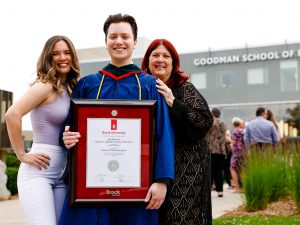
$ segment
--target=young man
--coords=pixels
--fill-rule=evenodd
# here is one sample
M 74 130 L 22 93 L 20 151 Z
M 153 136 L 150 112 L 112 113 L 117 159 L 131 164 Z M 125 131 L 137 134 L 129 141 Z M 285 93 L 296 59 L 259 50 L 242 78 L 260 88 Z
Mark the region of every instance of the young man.
M 167 184 L 173 181 L 174 175 L 174 143 L 173 130 L 170 121 L 168 108 L 163 98 L 158 92 L 156 86 L 156 78 L 144 73 L 139 67 L 132 63 L 132 53 L 137 42 L 137 26 L 135 20 L 132 16 L 117 14 L 109 16 L 104 25 L 105 40 L 107 49 L 111 57 L 111 62 L 97 73 L 89 75 L 81 79 L 74 91 L 73 98 L 100 99 L 114 99 L 157 100 L 156 125 L 157 147 L 156 158 L 154 164 L 154 180 L 144 200 L 149 202 L 148 207 L 116 208 L 68 208 L 66 203 L 62 213 L 60 225 L 75 225 L 79 224 L 98 225 L 153 225 L 158 224 L 158 215 L 157 210 L 163 202 L 167 191 Z M 80 135 L 78 132 L 70 132 L 67 127 L 63 139 L 67 148 L 72 148 L 79 141 Z

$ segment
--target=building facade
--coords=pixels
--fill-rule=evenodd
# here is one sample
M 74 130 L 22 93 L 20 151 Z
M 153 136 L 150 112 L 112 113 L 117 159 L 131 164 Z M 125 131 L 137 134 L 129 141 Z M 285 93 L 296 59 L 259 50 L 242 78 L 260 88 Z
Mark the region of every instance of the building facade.
M 221 118 L 226 124 L 229 130 L 231 127 L 231 119 L 237 116 L 248 122 L 254 118 L 257 107 L 262 106 L 269 108 L 274 114 L 276 118 L 280 123 L 281 129 L 285 136 L 295 136 L 299 135 L 300 126 L 285 123 L 290 119 L 294 119 L 288 111 L 297 109 L 300 105 L 300 92 L 299 88 L 300 84 L 299 74 L 300 56 L 300 43 L 282 43 L 284 44 L 248 48 L 248 47 L 226 50 L 199 52 L 180 54 L 181 64 L 181 69 L 190 75 L 190 80 L 207 100 L 210 107 L 219 107 L 221 110 Z M 81 61 L 81 70 L 84 75 L 94 73 L 109 62 L 105 60 L 89 60 Z M 142 56 L 134 58 L 134 63 L 141 66 Z
M 1 111 L 0 118 L 1 123 L 0 130 L 0 160 L 4 160 L 5 152 L 10 149 L 11 149 L 5 120 L 5 114 L 8 108 L 12 105 L 13 97 L 13 93 L 8 91 L 2 90 L 0 90 L 0 98 L 1 102 L 0 107 L 0 113 Z

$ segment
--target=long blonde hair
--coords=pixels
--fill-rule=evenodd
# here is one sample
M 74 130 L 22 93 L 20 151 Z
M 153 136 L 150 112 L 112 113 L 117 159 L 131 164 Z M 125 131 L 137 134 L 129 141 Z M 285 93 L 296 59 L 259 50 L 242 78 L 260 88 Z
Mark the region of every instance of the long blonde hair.
M 69 95 L 71 94 L 78 81 L 80 77 L 80 66 L 76 51 L 74 46 L 70 39 L 65 36 L 57 35 L 48 39 L 44 46 L 37 63 L 37 77 L 34 83 L 39 81 L 45 83 L 51 83 L 55 92 L 62 93 L 62 88 L 60 84 L 60 80 L 57 74 L 56 68 L 53 59 L 53 49 L 55 44 L 59 41 L 65 41 L 69 48 L 72 59 L 71 66 L 71 70 L 67 76 L 66 82 Z
M 278 129 L 279 127 L 276 120 L 274 115 L 272 111 L 268 109 L 267 110 L 267 120 L 271 121 L 275 126 L 278 131 Z

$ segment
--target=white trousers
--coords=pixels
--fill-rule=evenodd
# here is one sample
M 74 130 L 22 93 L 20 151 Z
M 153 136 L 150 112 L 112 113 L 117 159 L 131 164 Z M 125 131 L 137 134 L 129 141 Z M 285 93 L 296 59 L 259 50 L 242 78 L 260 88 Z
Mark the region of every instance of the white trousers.
M 30 225 L 56 225 L 58 224 L 65 197 L 67 191 L 67 187 L 61 178 L 66 165 L 67 157 L 62 147 L 45 144 L 33 143 L 30 153 L 46 153 L 50 158 L 50 166 L 45 169 L 40 170 L 32 165 L 25 163 L 21 163 L 18 174 L 18 178 L 17 181 L 19 198 L 23 209 Z

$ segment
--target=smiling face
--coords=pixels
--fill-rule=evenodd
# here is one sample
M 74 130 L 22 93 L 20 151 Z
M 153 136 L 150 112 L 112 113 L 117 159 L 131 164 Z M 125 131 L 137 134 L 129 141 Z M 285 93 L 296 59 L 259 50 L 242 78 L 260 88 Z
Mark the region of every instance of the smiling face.
M 170 78 L 173 67 L 172 62 L 173 61 L 170 53 L 164 45 L 160 45 L 155 49 L 154 49 L 150 55 L 149 60 L 149 68 L 151 72 L 151 74 L 155 76 L 160 79 L 166 83 L 169 79 Z
M 134 39 L 134 37 L 131 26 L 129 23 L 125 22 L 121 22 L 119 23 L 112 23 L 109 27 L 108 29 L 106 43 L 107 49 L 111 57 L 111 63 L 114 65 L 119 67 L 132 63 L 132 53 L 135 46 L 137 42 Z
M 54 44 L 52 55 L 52 59 L 56 67 L 57 74 L 58 74 L 61 80 L 61 81 L 66 79 L 67 75 L 71 70 L 72 57 L 71 54 L 70 50 L 66 42 L 62 40 L 61 40 Z

